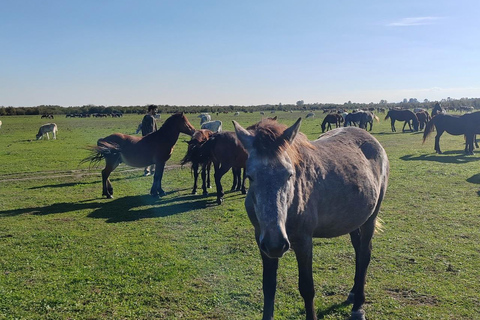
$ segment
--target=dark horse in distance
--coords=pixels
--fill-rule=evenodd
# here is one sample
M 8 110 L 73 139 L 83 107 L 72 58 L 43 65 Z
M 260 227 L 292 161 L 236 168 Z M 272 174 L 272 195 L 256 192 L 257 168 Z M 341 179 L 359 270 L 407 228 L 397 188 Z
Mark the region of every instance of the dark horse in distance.
M 255 237 L 263 260 L 263 286 L 264 300 L 263 319 L 273 319 L 278 266 L 279 260 L 291 247 L 295 251 L 299 272 L 299 289 L 304 301 L 307 320 L 317 319 L 314 303 L 315 292 L 312 273 L 312 237 L 329 238 L 349 234 L 355 251 L 356 261 L 354 283 L 348 298 L 353 304 L 351 319 L 365 319 L 362 307 L 365 301 L 365 278 L 371 255 L 371 242 L 377 220 L 377 216 L 386 191 L 389 171 L 389 162 L 384 149 L 376 139 L 366 131 L 355 127 L 340 128 L 329 131 L 311 143 L 299 130 L 301 118 L 290 127 L 264 119 L 254 130 L 246 130 L 234 121 L 236 133 L 249 155 L 247 162 L 247 176 L 250 182 L 249 188 L 245 202 L 246 211 L 255 230 Z
M 109 179 L 111 172 L 122 162 L 134 167 L 144 167 L 155 164 L 156 168 L 150 193 L 153 196 L 162 196 L 166 194 L 162 187 L 162 180 L 165 164 L 172 154 L 174 146 L 178 139 L 180 132 L 191 136 L 195 130 L 183 113 L 174 114 L 166 120 L 160 129 L 143 137 L 133 136 L 120 133 L 115 133 L 97 141 L 97 146 L 91 147 L 93 154 L 82 161 L 98 162 L 105 158 L 106 163 L 105 167 L 102 171 L 102 184 L 103 190 L 102 194 L 108 198 L 113 198 L 113 188 Z
M 439 143 L 441 135 L 446 131 L 448 133 L 452 135 L 465 135 L 465 154 L 473 154 L 474 144 L 476 144 L 475 138 L 476 134 L 480 133 L 480 111 L 476 112 L 460 115 L 437 114 L 429 121 L 425 129 L 423 137 L 423 144 L 426 139 L 431 133 L 435 127 L 437 131 L 435 138 L 435 144 L 434 148 L 437 154 L 442 154 Z
M 322 131 L 322 133 L 324 133 L 326 129 L 327 131 L 332 129 L 332 128 L 331 124 L 335 124 L 336 128 L 338 128 L 344 120 L 342 116 L 343 115 L 341 115 L 337 113 L 329 113 L 324 119 L 321 125 Z
M 415 114 L 415 113 L 410 110 L 401 110 L 391 109 L 393 110 L 389 110 L 385 118 L 385 120 L 389 119 L 390 117 L 391 121 L 391 128 L 392 132 L 396 132 L 395 123 L 395 121 L 404 121 L 404 126 L 403 124 L 402 132 L 405 132 L 405 126 L 408 124 L 410 131 L 414 131 L 418 131 L 419 127 L 419 122 Z M 412 126 L 413 126 L 413 130 L 412 130 Z

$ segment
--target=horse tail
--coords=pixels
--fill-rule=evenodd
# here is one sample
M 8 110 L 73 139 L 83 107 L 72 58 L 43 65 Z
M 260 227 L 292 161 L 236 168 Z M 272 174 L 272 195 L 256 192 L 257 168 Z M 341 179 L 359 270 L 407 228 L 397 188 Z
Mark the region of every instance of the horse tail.
M 90 166 L 97 166 L 100 161 L 106 157 L 112 155 L 117 155 L 121 152 L 120 148 L 117 144 L 109 143 L 100 139 L 97 143 L 97 146 L 87 146 L 86 149 L 92 152 L 91 154 L 82 160 L 81 159 L 80 164 L 90 162 Z
M 434 121 L 435 117 L 434 117 L 429 121 L 427 123 L 424 132 L 423 136 L 423 140 L 422 144 L 425 143 L 427 137 L 433 132 L 434 126 Z
M 388 120 L 390 116 L 390 112 L 391 111 L 387 112 L 387 114 L 384 120 Z
M 380 120 L 378 116 L 374 115 L 373 115 L 375 120 L 378 122 L 380 122 Z

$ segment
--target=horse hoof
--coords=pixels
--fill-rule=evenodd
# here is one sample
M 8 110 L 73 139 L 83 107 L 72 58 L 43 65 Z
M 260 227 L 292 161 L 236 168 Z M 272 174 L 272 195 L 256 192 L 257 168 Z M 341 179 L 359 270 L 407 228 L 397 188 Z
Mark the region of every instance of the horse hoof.
M 164 191 L 162 190 L 161 190 L 158 195 L 159 197 L 163 197 L 164 196 L 168 194 Z
M 192 195 L 196 195 L 198 193 L 196 191 L 192 191 L 191 193 Z
M 113 199 L 113 195 L 106 195 L 106 198 L 109 199 Z
M 223 203 L 224 201 L 224 199 L 222 198 L 217 198 L 217 204 L 219 205 Z
M 247 190 L 244 189 L 240 192 L 245 195 L 246 193 L 247 195 Z
M 356 311 L 352 311 L 351 316 L 349 319 L 350 320 L 366 320 L 365 315 L 363 310 L 358 310 Z
M 205 192 L 204 190 L 203 195 L 208 195 L 209 194 L 206 190 Z

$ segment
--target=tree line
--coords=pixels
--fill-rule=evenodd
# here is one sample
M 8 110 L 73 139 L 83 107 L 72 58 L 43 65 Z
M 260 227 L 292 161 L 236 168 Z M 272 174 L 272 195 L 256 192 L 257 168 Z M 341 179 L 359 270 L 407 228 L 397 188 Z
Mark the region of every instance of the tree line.
M 234 112 L 285 111 L 308 111 L 337 110 L 341 109 L 346 110 L 376 108 L 384 108 L 382 109 L 395 108 L 407 109 L 422 108 L 429 109 L 437 102 L 441 103 L 442 107 L 449 109 L 458 110 L 464 107 L 472 107 L 476 110 L 480 110 L 480 98 L 443 99 L 440 101 L 429 101 L 426 99 L 420 103 L 416 98 L 411 98 L 395 103 L 390 103 L 386 100 L 382 100 L 378 103 L 356 103 L 349 101 L 342 104 L 304 103 L 303 99 L 294 104 L 274 104 L 243 106 L 232 105 L 224 106 L 183 106 L 157 105 L 159 113 L 174 113 L 180 111 L 191 113 L 199 113 L 203 112 L 214 113 Z M 57 105 L 41 105 L 33 107 L 26 107 L 0 106 L 0 116 L 18 115 L 71 114 L 112 114 L 116 113 L 129 114 L 142 114 L 146 112 L 148 106 L 101 106 L 91 105 L 64 107 Z

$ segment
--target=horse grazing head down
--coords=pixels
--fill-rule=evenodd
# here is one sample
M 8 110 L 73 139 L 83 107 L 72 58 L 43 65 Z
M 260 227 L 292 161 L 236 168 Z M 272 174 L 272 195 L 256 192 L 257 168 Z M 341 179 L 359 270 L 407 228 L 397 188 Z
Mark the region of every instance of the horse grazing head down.
M 308 143 L 308 141 L 304 135 L 299 133 L 301 117 L 291 127 L 287 127 L 275 121 L 266 119 L 255 125 L 253 130 L 249 131 L 240 126 L 237 122 L 233 121 L 237 136 L 249 154 L 246 167 L 247 175 L 250 185 L 245 204 L 249 215 L 255 215 L 255 219 L 250 219 L 258 221 L 260 233 L 259 238 L 260 249 L 268 256 L 272 258 L 282 257 L 285 252 L 290 248 L 290 242 L 287 236 L 286 230 L 287 212 L 294 198 L 295 166 L 300 160 L 298 151 L 293 143 L 295 139 Z M 268 184 L 268 188 L 263 187 Z

